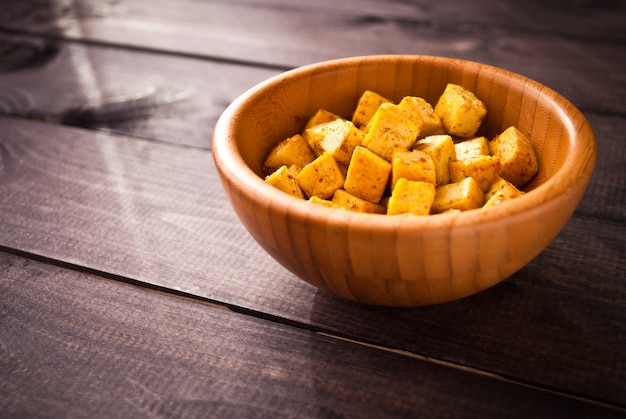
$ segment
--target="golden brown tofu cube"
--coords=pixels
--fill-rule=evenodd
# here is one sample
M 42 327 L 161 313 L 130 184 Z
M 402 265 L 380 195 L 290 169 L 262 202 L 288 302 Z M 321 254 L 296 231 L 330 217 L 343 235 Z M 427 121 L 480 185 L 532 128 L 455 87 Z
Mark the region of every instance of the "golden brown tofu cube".
M 335 190 L 342 188 L 345 180 L 341 170 L 336 161 L 330 153 L 324 153 L 306 166 L 305 165 L 295 179 L 308 198 L 315 196 L 319 198 L 326 199 L 331 198 Z
M 375 92 L 366 89 L 361 95 L 352 116 L 352 122 L 359 128 L 365 127 L 373 116 L 380 105 L 384 103 L 392 103 L 392 101 Z
M 421 129 L 419 135 L 419 137 L 423 138 L 430 135 L 438 135 L 446 133 L 443 127 L 442 121 L 434 111 L 431 104 L 421 97 L 407 96 L 400 101 L 398 105 L 409 112 L 416 119 L 421 120 Z
M 364 134 L 352 124 L 352 122 L 340 119 L 321 124 L 305 130 L 304 137 L 310 148 L 319 156 L 325 153 L 330 153 L 338 163 L 348 164 L 355 147 L 362 144 Z
M 488 155 L 449 162 L 450 182 L 458 182 L 468 177 L 472 177 L 477 183 L 483 192 L 487 192 L 495 180 L 499 177 L 500 169 L 500 162 L 499 158 Z
M 483 136 L 479 137 L 476 137 L 455 143 L 455 151 L 457 160 L 461 160 L 469 158 L 473 158 L 481 156 L 490 155 L 489 147 L 487 138 Z
M 500 176 L 519 188 L 528 182 L 539 170 L 538 161 L 532 144 L 528 138 L 520 131 L 513 126 L 508 128 L 489 142 L 490 153 L 495 156 L 500 158 L 501 164 L 501 172 Z
M 495 194 L 500 192 L 512 199 L 520 196 L 524 194 L 524 192 L 515 187 L 513 184 L 500 177 L 498 177 L 493 183 L 485 195 L 485 199 L 488 200 Z
M 312 196 L 312 197 L 308 199 L 308 202 L 321 205 L 326 206 L 330 208 L 341 209 L 331 201 L 326 199 L 324 199 L 314 196 Z
M 485 105 L 475 94 L 461 86 L 449 82 L 435 105 L 434 112 L 441 118 L 444 128 L 448 134 L 460 137 L 470 137 L 474 136 L 481 124 L 487 112 Z
M 395 149 L 392 157 L 391 182 L 392 189 L 400 178 L 405 178 L 414 181 L 421 181 L 436 184 L 436 171 L 434 162 L 429 154 L 420 150 L 407 150 L 399 148 Z
M 396 184 L 389 199 L 387 210 L 388 215 L 410 214 L 417 215 L 429 215 L 435 196 L 435 185 L 431 183 L 419 181 L 411 181 L 401 177 Z
M 302 167 L 314 160 L 316 156 L 309 146 L 304 138 L 299 133 L 282 141 L 273 148 L 268 155 L 264 163 L 263 170 L 266 175 L 273 173 L 282 166 L 290 166 L 295 165 Z
M 363 140 L 363 145 L 388 161 L 391 161 L 393 150 L 397 147 L 408 149 L 414 144 L 420 131 L 421 126 L 414 121 L 409 113 L 397 105 L 390 103 L 383 103 L 378 109 L 372 118 L 368 131 Z
M 373 203 L 378 203 L 381 199 L 385 191 L 390 174 L 391 168 L 391 164 L 387 161 L 365 147 L 359 146 L 354 151 L 347 173 L 344 189 L 353 195 Z
M 292 176 L 296 177 L 302 169 L 302 167 L 295 164 L 288 167 L 289 171 L 292 175 Z
M 331 122 L 338 119 L 342 119 L 341 117 L 325 109 L 319 109 L 307 122 L 304 127 L 303 132 L 307 129 L 324 123 Z
M 431 211 L 433 213 L 442 213 L 454 209 L 465 211 L 482 207 L 484 200 L 484 194 L 474 179 L 469 177 L 461 181 L 437 187 L 435 196 Z
M 450 135 L 433 135 L 417 141 L 413 149 L 424 151 L 430 155 L 435 165 L 436 177 L 436 185 L 441 186 L 450 183 L 449 167 L 449 163 L 457 158 L 453 141 Z
M 484 203 L 483 208 L 487 208 L 495 206 L 501 204 L 501 203 L 506 201 L 512 199 L 511 197 L 507 195 L 502 191 L 496 191 L 490 198 L 486 200 L 485 205 Z
M 348 210 L 358 212 L 368 213 L 385 214 L 385 208 L 380 204 L 373 203 L 353 195 L 343 189 L 337 189 L 332 198 L 332 202 L 338 207 Z
M 269 184 L 297 198 L 304 199 L 304 195 L 293 174 L 286 165 L 281 167 L 271 174 L 264 179 Z

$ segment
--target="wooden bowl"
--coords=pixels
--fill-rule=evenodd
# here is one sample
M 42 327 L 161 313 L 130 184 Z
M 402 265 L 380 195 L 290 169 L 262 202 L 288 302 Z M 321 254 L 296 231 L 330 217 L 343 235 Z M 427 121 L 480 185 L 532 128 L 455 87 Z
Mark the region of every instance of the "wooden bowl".
M 537 82 L 505 70 L 473 62 L 439 57 L 403 55 L 385 55 L 349 58 L 314 64 L 286 72 L 257 85 L 235 100 L 220 117 L 213 134 L 213 157 L 229 200 L 247 230 L 270 255 L 295 275 L 321 289 L 347 299 L 380 306 L 419 306 L 445 302 L 471 295 L 504 280 L 527 264 L 547 246 L 565 224 L 583 195 L 595 165 L 596 145 L 592 129 L 582 114 L 566 99 Z M 309 203 L 286 194 L 265 183 L 262 177 L 262 164 L 270 149 L 281 140 L 301 131 L 306 120 L 321 107 L 349 119 L 360 94 L 367 88 L 396 101 L 407 95 L 420 96 L 434 104 L 448 82 L 459 84 L 471 90 L 486 104 L 488 111 L 480 132 L 490 138 L 513 124 L 532 140 L 538 156 L 540 171 L 525 189 L 527 194 L 491 208 L 428 216 L 393 216 L 357 213 Z

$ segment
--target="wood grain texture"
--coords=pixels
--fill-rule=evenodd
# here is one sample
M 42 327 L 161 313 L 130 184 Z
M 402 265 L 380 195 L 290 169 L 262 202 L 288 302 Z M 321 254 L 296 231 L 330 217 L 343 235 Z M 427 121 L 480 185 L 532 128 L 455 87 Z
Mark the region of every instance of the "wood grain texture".
M 7 51 L 3 58 L 4 72 L 0 67 L 0 112 L 63 124 L 126 134 L 179 144 L 210 148 L 211 132 L 216 120 L 226 106 L 240 94 L 257 83 L 277 73 L 276 70 L 238 66 L 213 61 L 121 50 L 114 48 L 88 46 L 19 36 L 0 36 L 0 43 Z
M 0 26 L 23 33 L 60 34 L 66 38 L 89 42 L 101 42 L 171 53 L 266 65 L 282 69 L 340 57 L 388 53 L 438 55 L 474 60 L 506 68 L 537 80 L 551 87 L 583 108 L 596 108 L 608 112 L 625 112 L 626 54 L 620 28 L 626 24 L 626 15 L 621 4 L 613 3 L 605 9 L 581 3 L 565 9 L 555 4 L 542 7 L 524 4 L 520 6 L 492 7 L 475 2 L 453 11 L 454 6 L 410 5 L 396 1 L 388 11 L 371 1 L 369 7 L 345 5 L 340 9 L 301 2 L 296 6 L 249 4 L 221 2 L 188 2 L 174 6 L 167 1 L 151 3 L 137 2 L 101 3 L 99 7 L 76 2 L 50 5 L 48 11 L 41 3 L 15 2 L 5 10 L 6 19 Z M 602 31 L 593 30 L 594 22 L 589 16 L 602 17 Z M 572 38 L 566 34 L 579 32 L 584 35 Z
M 626 190 L 625 186 L 626 174 L 624 169 L 626 162 L 625 138 L 621 133 L 626 127 L 626 118 L 605 117 L 592 114 L 586 115 L 594 131 L 598 145 L 597 168 L 591 178 L 589 187 L 578 208 L 576 214 L 582 217 L 615 223 L 617 225 L 623 225 L 626 220 Z
M 454 27 L 478 28 L 504 27 L 519 30 L 610 42 L 617 42 L 626 40 L 620 27 L 624 22 L 625 6 L 619 2 L 570 2 L 566 8 L 559 1 L 544 1 L 536 0 L 503 6 L 496 0 L 477 0 L 465 1 L 462 5 L 450 2 L 436 4 L 423 0 L 409 2 L 401 1 L 391 1 L 387 2 L 350 0 L 337 3 L 329 0 L 315 2 L 278 0 L 252 0 L 196 2 L 189 0 L 180 1 L 178 8 L 163 0 L 153 2 L 149 5 L 139 0 L 127 1 L 123 3 L 109 1 L 95 5 L 82 1 L 73 2 L 65 1 L 29 0 L 7 5 L 3 24 L 9 27 L 21 24 L 23 29 L 57 31 L 73 34 L 79 22 L 87 22 L 92 31 L 101 36 L 122 37 L 114 33 L 115 29 L 124 28 L 126 34 L 137 34 L 155 32 L 159 29 L 179 33 L 187 27 L 186 35 L 207 36 L 199 27 L 208 19 L 210 23 L 222 22 L 231 24 L 230 32 L 221 30 L 220 33 L 230 33 L 240 28 L 242 22 L 236 19 L 236 15 L 257 15 L 257 20 L 269 24 L 269 16 L 303 16 L 321 14 L 352 19 L 356 22 L 409 24 L 447 28 Z M 282 26 L 288 26 L 291 22 L 282 21 Z M 280 18 L 274 18 L 272 22 L 281 22 Z M 297 21 L 307 21 L 301 17 Z
M 0 253 L 0 280 L 2 324 L 0 331 L 0 372 L 3 377 L 0 394 L 0 410 L 10 417 L 152 417 L 156 416 L 197 417 L 403 417 L 421 414 L 450 417 L 520 417 L 581 418 L 593 416 L 620 417 L 619 410 L 545 392 L 490 377 L 450 368 L 403 355 L 361 345 L 121 284 Z
M 379 309 L 341 301 L 306 285 L 279 267 L 254 243 L 227 204 L 207 151 L 156 143 L 4 117 L 1 122 L 5 133 L 2 149 L 0 195 L 0 245 L 182 291 L 305 324 L 345 336 L 469 366 L 624 405 L 626 359 L 623 352 L 626 296 L 623 253 L 626 235 L 623 225 L 615 222 L 623 217 L 623 190 L 609 179 L 623 179 L 623 154 L 612 152 L 621 149 L 620 129 L 612 130 L 614 137 L 599 137 L 599 149 L 606 164 L 599 165 L 596 178 L 602 182 L 590 185 L 587 204 L 581 203 L 581 216 L 574 216 L 553 243 L 531 264 L 508 281 L 477 296 L 453 303 L 419 310 Z M 612 117 L 596 118 L 596 125 L 619 128 L 619 121 Z M 558 374 L 574 368 L 576 375 Z M 588 355 L 597 350 L 603 357 Z M 612 203 L 597 209 L 600 202 Z
M 626 287 L 626 203 L 625 153 L 626 107 L 626 2 L 529 0 L 523 2 L 469 0 L 444 2 L 391 0 L 278 0 L 144 1 L 23 0 L 2 2 L 0 9 L 0 113 L 20 118 L 0 117 L 0 249 L 41 260 L 44 264 L 2 253 L 0 260 L 0 411 L 22 416 L 126 417 L 159 416 L 347 416 L 414 415 L 426 411 L 444 416 L 511 417 L 624 417 L 626 405 Z M 290 67 L 348 55 L 392 52 L 446 55 L 498 65 L 544 82 L 583 109 L 598 138 L 598 165 L 584 197 L 571 220 L 543 253 L 504 283 L 462 301 L 419 309 L 385 309 L 351 303 L 315 290 L 281 268 L 255 244 L 226 203 L 208 152 L 214 122 L 229 102 L 255 83 Z M 481 372 L 618 406 L 622 411 L 592 409 L 588 404 L 485 379 Z M 266 320 L 251 318 L 157 293 L 150 286 L 213 301 Z M 318 331 L 406 352 L 394 354 L 330 339 L 304 330 Z M 59 265 L 148 286 L 140 289 L 59 268 Z M 411 354 L 445 362 L 445 368 L 406 357 Z M 62 123 L 105 132 L 65 128 Z M 339 353 L 342 363 L 329 361 Z

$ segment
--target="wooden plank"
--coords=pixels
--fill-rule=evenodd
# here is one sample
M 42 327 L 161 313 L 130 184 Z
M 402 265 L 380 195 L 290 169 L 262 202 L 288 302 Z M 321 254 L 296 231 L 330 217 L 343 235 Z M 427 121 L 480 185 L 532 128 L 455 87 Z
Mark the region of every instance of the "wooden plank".
M 210 139 L 215 122 L 228 104 L 240 94 L 260 81 L 277 74 L 279 70 L 250 67 L 193 58 L 187 58 L 93 46 L 76 45 L 62 42 L 52 43 L 40 38 L 0 36 L 0 42 L 17 51 L 3 62 L 7 71 L 0 70 L 0 109 L 2 113 L 148 138 L 205 148 L 210 148 Z M 543 78 L 559 78 L 559 85 L 577 105 L 592 109 L 587 115 L 605 111 L 626 112 L 626 101 L 618 100 L 626 83 L 615 86 L 611 82 L 597 83 L 598 77 L 583 71 L 578 74 L 574 71 L 565 76 L 558 70 L 551 76 L 546 74 L 550 69 L 538 69 Z M 610 126 L 598 125 L 599 135 L 605 135 Z M 626 76 L 626 67 L 623 72 L 615 71 L 609 73 L 618 77 Z
M 583 39 L 574 39 L 504 26 L 414 24 L 407 22 L 373 18 L 369 15 L 355 16 L 332 13 L 325 9 L 304 12 L 297 8 L 266 8 L 237 5 L 193 2 L 196 9 L 173 6 L 171 2 L 155 4 L 144 2 L 146 9 L 140 8 L 135 12 L 132 6 L 122 12 L 104 12 L 96 17 L 68 12 L 59 17 L 54 14 L 46 25 L 46 18 L 34 21 L 25 10 L 6 22 L 21 31 L 29 27 L 44 34 L 56 32 L 52 24 L 59 25 L 62 36 L 83 41 L 113 43 L 128 47 L 223 60 L 232 60 L 283 69 L 346 56 L 388 53 L 442 55 L 478 61 L 508 69 L 542 82 L 565 96 L 579 107 L 611 112 L 626 113 L 626 102 L 620 99 L 626 96 L 626 48 L 620 43 Z M 121 51 L 118 59 L 95 60 L 95 67 L 113 67 L 113 73 L 138 78 L 139 71 Z M 148 73 L 168 70 L 155 65 Z M 165 76 L 176 81 L 176 73 Z M 626 20 L 619 12 L 615 17 Z M 140 56 L 137 50 L 131 56 Z
M 622 134 L 626 128 L 626 118 L 617 118 L 598 116 L 587 112 L 587 118 L 594 131 L 598 147 L 596 166 L 587 190 L 576 211 L 577 215 L 590 219 L 602 220 L 624 226 L 626 220 L 626 190 L 624 186 L 626 182 L 626 150 L 625 143 L 626 137 Z
M 525 31 L 537 31 L 550 36 L 561 36 L 593 39 L 617 42 L 626 40 L 626 36 L 620 28 L 626 23 L 626 6 L 618 2 L 571 2 L 566 6 L 561 3 L 536 0 L 504 5 L 499 0 L 478 0 L 431 2 L 426 0 L 381 2 L 377 0 L 350 0 L 338 2 L 327 0 L 308 2 L 304 0 L 273 0 L 269 2 L 262 0 L 238 0 L 236 4 L 243 4 L 255 7 L 290 8 L 358 16 L 364 21 L 368 16 L 371 21 L 392 20 L 403 22 L 411 22 L 415 25 L 431 25 L 443 28 L 454 26 L 503 26 Z
M 354 0 L 344 0 L 340 2 L 329 0 L 308 1 L 304 0 L 250 0 L 198 2 L 190 0 L 181 0 L 175 6 L 164 0 L 151 1 L 133 0 L 122 2 L 108 2 L 95 5 L 76 3 L 66 0 L 46 3 L 26 1 L 5 5 L 3 25 L 10 27 L 33 28 L 43 30 L 71 31 L 79 21 L 86 22 L 113 37 L 115 29 L 122 28 L 129 32 L 158 31 L 180 32 L 182 28 L 201 26 L 203 22 L 218 23 L 227 18 L 229 23 L 239 29 L 243 22 L 237 20 L 237 16 L 256 15 L 258 20 L 263 21 L 273 14 L 300 14 L 298 22 L 305 26 L 308 21 L 301 16 L 322 14 L 338 16 L 365 24 L 369 23 L 398 22 L 445 27 L 461 26 L 466 27 L 504 26 L 520 30 L 544 32 L 551 36 L 557 35 L 617 42 L 626 40 L 626 36 L 622 29 L 625 22 L 626 8 L 622 2 L 574 2 L 564 5 L 560 3 L 535 0 L 504 5 L 497 0 L 472 0 L 439 2 L 433 3 L 427 0 L 402 1 Z M 284 25 L 291 24 L 279 19 L 273 20 Z M 109 31 L 101 29 L 110 26 Z
M 619 417 L 625 411 L 516 384 L 494 377 L 462 370 L 238 314 L 193 302 L 0 253 L 0 280 L 2 323 L 0 331 L 0 409 L 4 415 L 15 417 L 146 417 L 151 416 L 270 417 L 404 417 L 423 412 L 436 416 L 457 417 L 548 417 L 552 418 Z
M 276 74 L 277 70 L 232 65 L 219 62 L 121 50 L 113 48 L 88 47 L 66 43 L 52 43 L 40 38 L 4 36 L 0 40 L 11 53 L 3 60 L 6 71 L 0 71 L 0 112 L 65 124 L 103 130 L 199 147 L 210 148 L 212 130 L 218 117 L 232 100 L 256 83 Z
M 626 344 L 626 291 L 624 249 L 626 245 L 626 228 L 624 224 L 623 151 L 620 155 L 624 119 L 608 117 L 594 119 L 599 124 L 613 127 L 610 138 L 599 138 L 604 160 L 598 168 L 600 187 L 591 187 L 589 202 L 614 202 L 605 208 L 585 204 L 548 249 L 524 269 L 504 283 L 474 297 L 454 303 L 414 310 L 379 309 L 337 300 L 308 286 L 282 269 L 254 243 L 233 214 L 222 193 L 208 151 L 122 137 L 5 117 L 0 120 L 4 130 L 0 191 L 0 245 L 39 256 L 177 290 L 232 305 L 264 315 L 274 316 L 352 338 L 465 365 L 617 404 L 626 405 L 626 354 L 622 349 Z

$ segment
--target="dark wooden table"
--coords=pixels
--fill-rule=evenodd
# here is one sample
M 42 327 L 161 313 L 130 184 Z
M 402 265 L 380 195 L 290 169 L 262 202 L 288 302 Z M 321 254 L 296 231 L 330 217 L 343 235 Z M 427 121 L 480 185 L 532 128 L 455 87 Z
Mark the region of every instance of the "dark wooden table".
M 0 417 L 430 417 L 525 418 L 626 417 L 626 3 L 621 1 L 477 0 L 436 1 L 330 0 L 93 0 L 0 0 Z M 280 267 L 249 236 L 226 201 L 211 158 L 211 133 L 216 120 L 231 101 L 257 82 L 296 66 L 338 57 L 382 53 L 407 53 L 459 57 L 503 67 L 540 81 L 564 95 L 583 111 L 597 134 L 598 164 L 585 197 L 564 229 L 542 254 L 508 280 L 478 295 L 443 305 L 410 309 L 377 308 L 344 301 L 312 288 Z

